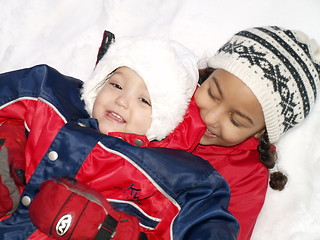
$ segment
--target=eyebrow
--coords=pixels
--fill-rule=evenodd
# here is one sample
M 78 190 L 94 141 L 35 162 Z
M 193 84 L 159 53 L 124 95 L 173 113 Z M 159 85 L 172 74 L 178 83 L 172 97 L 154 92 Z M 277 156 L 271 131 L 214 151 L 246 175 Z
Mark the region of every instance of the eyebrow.
M 212 78 L 214 83 L 215 83 L 215 84 L 220 95 L 221 96 L 223 96 L 223 92 L 221 90 L 219 83 L 218 82 L 216 77 L 215 79 L 214 75 Z

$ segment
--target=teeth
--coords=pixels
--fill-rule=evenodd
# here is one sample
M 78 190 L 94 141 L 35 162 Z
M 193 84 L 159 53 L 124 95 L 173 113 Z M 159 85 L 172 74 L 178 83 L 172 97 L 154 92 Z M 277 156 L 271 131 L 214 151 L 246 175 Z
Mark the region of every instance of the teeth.
M 218 137 L 218 136 L 207 129 L 206 128 L 206 132 L 207 132 L 213 136 L 214 137 Z
M 123 118 L 119 115 L 113 112 L 111 114 L 117 118 L 121 120 L 123 120 Z

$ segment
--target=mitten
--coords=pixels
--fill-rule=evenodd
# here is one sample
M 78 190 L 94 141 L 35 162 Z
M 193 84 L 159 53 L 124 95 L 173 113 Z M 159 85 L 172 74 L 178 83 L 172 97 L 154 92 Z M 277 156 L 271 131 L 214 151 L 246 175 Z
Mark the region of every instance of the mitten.
M 2 217 L 11 214 L 17 207 L 19 203 L 20 199 L 20 194 L 19 190 L 16 185 L 14 180 L 11 176 L 10 171 L 8 160 L 8 155 L 7 148 L 5 147 L 0 146 L 1 150 L 0 151 L 0 217 Z M 4 140 L 0 140 L 2 143 L 3 141 Z
M 106 199 L 98 192 L 88 186 L 73 179 L 62 178 L 58 180 L 49 180 L 41 184 L 40 191 L 31 202 L 29 210 L 30 217 L 34 225 L 42 232 L 56 239 L 72 239 L 77 240 L 84 239 L 105 240 L 110 239 L 114 240 L 131 239 L 139 239 L 140 235 L 138 218 L 115 210 L 111 207 Z

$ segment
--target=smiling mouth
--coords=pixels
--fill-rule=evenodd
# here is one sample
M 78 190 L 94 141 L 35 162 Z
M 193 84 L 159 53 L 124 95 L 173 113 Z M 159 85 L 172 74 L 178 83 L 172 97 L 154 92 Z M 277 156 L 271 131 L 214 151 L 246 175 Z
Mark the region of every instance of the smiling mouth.
M 205 136 L 209 138 L 217 138 L 218 136 L 214 134 L 207 129 L 206 130 L 204 134 L 204 136 Z
M 116 113 L 115 112 L 107 111 L 105 115 L 106 118 L 113 122 L 119 123 L 121 124 L 126 123 L 126 122 L 123 117 Z

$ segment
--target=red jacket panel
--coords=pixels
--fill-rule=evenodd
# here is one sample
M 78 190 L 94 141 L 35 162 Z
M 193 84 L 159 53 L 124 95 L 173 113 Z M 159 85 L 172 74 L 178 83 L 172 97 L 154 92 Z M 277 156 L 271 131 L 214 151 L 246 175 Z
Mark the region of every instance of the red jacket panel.
M 28 137 L 25 154 L 27 183 L 22 194 L 23 200 L 16 211 L 8 218 L 0 222 L 0 238 L 7 239 L 17 238 L 22 239 L 51 239 L 39 232 L 31 222 L 29 216 L 28 207 L 30 202 L 37 193 L 42 182 L 53 177 L 73 177 L 84 182 L 102 193 L 116 209 L 139 217 L 141 228 L 149 237 L 169 239 L 234 239 L 238 231 L 238 225 L 233 216 L 226 210 L 229 199 L 229 189 L 225 179 L 212 168 L 208 162 L 188 153 L 165 148 L 142 148 L 131 145 L 122 140 L 102 134 L 98 131 L 96 121 L 88 117 L 80 98 L 79 91 L 82 85 L 80 81 L 62 75 L 53 69 L 46 66 L 37 66 L 30 69 L 25 69 L 0 75 L 0 116 L 4 118 L 16 118 L 24 121 L 24 125 L 28 132 Z M 121 136 L 126 140 L 126 136 L 138 146 L 142 146 L 139 142 L 146 140 L 144 136 L 139 136 L 131 134 Z M 142 145 L 152 144 L 147 142 Z
M 153 142 L 149 145 L 156 146 L 172 148 L 184 150 L 192 153 L 210 162 L 213 167 L 226 179 L 229 185 L 231 193 L 230 205 L 228 209 L 237 219 L 240 225 L 240 232 L 238 236 L 238 240 L 246 240 L 250 239 L 255 223 L 263 205 L 268 185 L 269 174 L 267 169 L 260 161 L 257 149 L 259 141 L 253 137 L 248 139 L 242 143 L 232 147 L 204 146 L 199 144 L 200 139 L 205 131 L 206 127 L 201 118 L 197 107 L 193 98 L 188 109 L 184 120 L 167 138 L 160 142 Z

